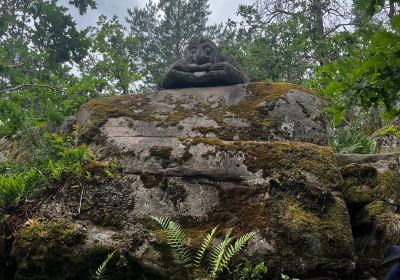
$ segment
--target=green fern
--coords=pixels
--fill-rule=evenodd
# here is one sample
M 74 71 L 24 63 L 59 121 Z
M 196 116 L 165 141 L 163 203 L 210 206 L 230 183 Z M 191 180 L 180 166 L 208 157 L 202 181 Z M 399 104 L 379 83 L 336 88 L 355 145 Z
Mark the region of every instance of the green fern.
M 200 266 L 202 260 L 206 251 L 209 247 L 212 242 L 218 228 L 218 226 L 217 226 L 212 229 L 211 233 L 208 233 L 206 237 L 204 239 L 201 246 L 199 251 L 198 251 L 194 260 L 194 265 L 196 266 Z
M 228 229 L 225 235 L 224 240 L 215 247 L 212 250 L 209 257 L 209 266 L 198 269 L 202 265 L 202 261 L 207 251 L 210 247 L 217 231 L 218 227 L 214 227 L 210 233 L 204 238 L 201 246 L 194 257 L 193 261 L 189 250 L 184 242 L 185 238 L 180 225 L 172 221 L 167 218 L 163 218 L 151 216 L 153 220 L 160 224 L 166 237 L 167 242 L 177 256 L 180 262 L 187 270 L 189 276 L 204 274 L 208 278 L 215 279 L 219 273 L 228 268 L 229 262 L 237 253 L 243 249 L 246 244 L 255 234 L 255 232 L 248 233 L 237 239 L 235 243 L 231 245 L 233 237 L 231 237 L 232 229 Z
M 227 268 L 230 260 L 239 252 L 243 249 L 246 244 L 255 234 L 255 232 L 249 232 L 251 233 L 247 233 L 241 237 L 237 240 L 236 241 L 234 245 L 229 245 L 229 246 L 223 255 L 220 265 L 221 271 L 225 268 Z
M 106 272 L 107 266 L 109 262 L 113 256 L 115 252 L 115 251 L 111 253 L 110 253 L 100 266 L 98 268 L 96 271 L 94 278 L 94 279 L 99 280 L 105 279 L 104 278 Z
M 20 174 L 16 176 L 0 176 L 0 206 L 1 208 L 9 206 L 14 206 L 18 205 L 18 204 L 21 199 L 26 188 L 26 183 L 23 176 Z
M 168 243 L 171 247 L 174 252 L 177 256 L 181 264 L 186 267 L 191 267 L 191 256 L 188 248 L 184 243 L 184 235 L 180 226 L 180 225 L 172 221 L 167 218 L 162 218 L 151 216 L 151 218 L 160 224 L 163 229 L 165 235 Z
M 232 232 L 232 228 L 229 228 L 226 233 L 224 240 L 215 248 L 211 254 L 210 259 L 212 267 L 211 270 L 211 276 L 214 277 L 221 271 L 224 269 L 221 265 L 226 248 L 230 243 L 233 240 L 230 236 Z

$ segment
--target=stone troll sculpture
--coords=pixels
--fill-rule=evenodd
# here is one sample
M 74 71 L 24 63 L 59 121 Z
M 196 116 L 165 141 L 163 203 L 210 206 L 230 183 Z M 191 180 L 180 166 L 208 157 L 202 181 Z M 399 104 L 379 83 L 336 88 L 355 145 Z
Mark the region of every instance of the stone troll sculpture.
M 201 36 L 193 38 L 189 42 L 186 56 L 182 59 L 173 64 L 161 78 L 160 87 L 165 89 L 193 87 L 200 87 L 230 85 L 248 83 L 249 81 L 248 77 L 244 74 L 240 65 L 233 56 L 229 55 L 225 56 L 221 56 L 215 43 L 209 39 Z

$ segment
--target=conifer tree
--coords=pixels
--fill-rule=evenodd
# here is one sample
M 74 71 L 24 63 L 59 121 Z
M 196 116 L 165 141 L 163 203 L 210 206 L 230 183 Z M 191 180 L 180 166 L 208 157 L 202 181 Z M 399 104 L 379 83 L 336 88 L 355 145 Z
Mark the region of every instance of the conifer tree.
M 207 23 L 210 12 L 208 0 L 160 0 L 157 4 L 153 1 L 149 0 L 145 7 L 141 9 L 136 7 L 128 10 L 129 15 L 127 21 L 130 25 L 130 33 L 139 40 L 139 52 L 140 64 L 144 66 L 148 74 L 145 82 L 150 85 L 154 85 L 158 83 L 160 77 L 169 64 L 183 55 L 186 44 L 191 37 L 203 34 L 212 37 L 216 35 L 221 27 L 216 25 L 208 26 Z

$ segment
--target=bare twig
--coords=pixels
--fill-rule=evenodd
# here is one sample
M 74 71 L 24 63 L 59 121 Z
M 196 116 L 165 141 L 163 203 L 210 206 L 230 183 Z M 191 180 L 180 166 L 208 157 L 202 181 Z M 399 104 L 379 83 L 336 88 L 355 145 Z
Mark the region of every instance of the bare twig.
M 64 93 L 64 89 L 63 91 L 62 89 L 47 85 L 28 84 L 27 84 L 23 84 L 13 87 L 2 90 L 0 90 L 0 94 L 22 89 L 26 87 L 35 87 L 44 88 L 48 88 L 55 91 L 62 93 Z
M 81 212 L 81 209 L 83 197 L 84 187 L 82 187 L 82 189 L 81 193 L 79 206 L 78 211 L 78 216 Z

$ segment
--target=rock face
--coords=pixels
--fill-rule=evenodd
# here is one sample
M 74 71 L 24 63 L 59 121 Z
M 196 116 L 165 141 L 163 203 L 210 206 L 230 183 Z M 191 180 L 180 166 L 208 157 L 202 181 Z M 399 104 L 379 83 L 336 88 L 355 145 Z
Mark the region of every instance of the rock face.
M 69 186 L 50 192 L 38 202 L 38 208 L 33 216 L 34 222 L 21 229 L 16 235 L 11 254 L 16 261 L 18 279 L 82 279 L 89 260 L 105 251 L 119 250 L 118 260 L 110 265 L 110 270 L 117 269 L 118 273 L 112 274 L 113 279 L 127 279 L 133 275 L 137 279 L 185 279 L 177 268 L 169 250 L 149 216 L 169 217 L 181 224 L 193 247 L 198 246 L 207 232 L 217 224 L 222 231 L 232 227 L 237 235 L 255 230 L 256 236 L 250 242 L 243 255 L 256 261 L 265 261 L 272 278 L 279 276 L 281 272 L 304 279 L 348 279 L 354 269 L 354 247 L 349 215 L 341 191 L 343 179 L 332 149 L 327 146 L 326 124 L 321 111 L 321 103 L 315 94 L 296 85 L 259 83 L 224 87 L 170 90 L 149 94 L 142 94 L 93 100 L 81 108 L 78 118 L 80 129 L 79 141 L 87 143 L 101 162 L 117 160 L 124 170 L 109 178 L 94 177 L 83 189 Z M 54 267 L 69 277 L 54 277 Z
M 386 246 L 400 243 L 400 237 L 400 154 L 380 154 L 378 155 L 337 155 L 338 162 L 341 167 L 341 171 L 344 181 L 342 192 L 351 215 L 353 234 L 357 256 L 357 266 L 361 270 L 356 272 L 360 279 L 367 279 L 372 275 L 383 275 L 381 263 L 383 252 Z

